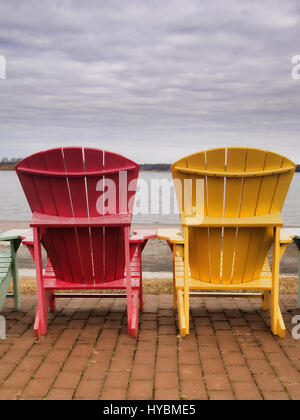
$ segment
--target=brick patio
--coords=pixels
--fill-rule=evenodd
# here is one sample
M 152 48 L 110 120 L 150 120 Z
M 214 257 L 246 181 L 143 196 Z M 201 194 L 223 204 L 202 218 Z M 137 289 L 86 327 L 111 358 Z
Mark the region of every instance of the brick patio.
M 139 337 L 135 340 L 127 335 L 125 300 L 74 299 L 58 299 L 56 314 L 51 314 L 48 337 L 38 340 L 34 338 L 32 328 L 36 304 L 36 296 L 23 296 L 20 312 L 13 312 L 11 299 L 7 301 L 3 314 L 7 319 L 7 340 L 0 340 L 0 399 L 194 399 L 300 399 L 300 341 L 293 340 L 289 332 L 284 340 L 275 338 L 270 334 L 268 314 L 260 310 L 260 301 L 253 299 L 191 299 L 191 335 L 182 339 L 177 336 L 176 314 L 172 309 L 172 295 L 145 295 L 145 311 L 141 317 Z M 296 306 L 296 297 L 292 295 L 281 296 L 283 314 L 289 331 L 294 326 L 290 322 L 292 314 L 287 312 L 287 308 Z

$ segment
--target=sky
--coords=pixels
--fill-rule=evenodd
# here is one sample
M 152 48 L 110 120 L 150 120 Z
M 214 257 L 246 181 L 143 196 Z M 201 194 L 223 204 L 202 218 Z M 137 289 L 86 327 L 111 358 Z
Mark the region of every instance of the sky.
M 258 147 L 281 153 L 300 163 L 300 81 L 292 78 L 292 57 L 300 54 L 300 0 L 208 0 L 125 0 L 0 0 L 0 54 L 6 59 L 6 80 L 0 80 L 0 156 L 21 157 L 42 150 L 59 146 L 92 146 L 120 153 L 140 163 L 168 163 L 188 154 L 209 148 L 232 145 Z

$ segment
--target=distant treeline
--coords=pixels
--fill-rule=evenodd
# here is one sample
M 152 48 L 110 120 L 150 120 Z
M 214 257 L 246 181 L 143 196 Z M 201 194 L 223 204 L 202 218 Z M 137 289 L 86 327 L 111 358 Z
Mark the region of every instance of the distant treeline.
M 10 159 L 5 157 L 0 160 L 0 170 L 14 170 L 15 165 L 22 159 L 20 158 L 14 158 Z M 141 164 L 140 166 L 141 170 L 148 171 L 167 171 L 171 168 L 169 164 Z
M 0 170 L 13 170 L 15 165 L 22 159 L 20 158 L 9 158 L 5 157 L 0 160 Z
M 169 171 L 170 169 L 170 164 L 162 163 L 158 164 L 142 164 L 140 165 L 140 169 L 146 171 Z M 12 158 L 10 159 L 5 157 L 0 160 L 0 171 L 3 170 L 14 170 L 14 166 L 22 159 L 20 158 Z M 300 172 L 300 165 L 297 165 L 296 172 Z

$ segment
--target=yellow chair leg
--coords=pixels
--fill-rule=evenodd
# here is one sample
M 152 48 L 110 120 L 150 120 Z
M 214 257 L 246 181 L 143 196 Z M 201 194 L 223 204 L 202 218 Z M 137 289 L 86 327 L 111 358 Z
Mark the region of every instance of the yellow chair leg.
M 177 303 L 176 286 L 176 269 L 175 265 L 176 257 L 176 246 L 177 245 L 173 244 L 173 309 L 176 310 L 177 308 Z
M 187 227 L 185 227 L 184 230 L 184 308 L 185 312 L 186 328 L 186 334 L 189 334 L 189 298 L 190 300 L 189 291 L 189 231 Z
M 177 303 L 176 288 L 176 283 L 175 278 L 174 276 L 173 283 L 173 309 L 176 310 L 177 308 Z
M 277 326 L 278 335 L 280 338 L 284 338 L 286 334 L 286 329 L 284 321 L 279 307 L 278 308 L 278 328 Z
M 263 294 L 262 305 L 262 309 L 265 311 L 270 309 L 270 291 L 264 291 Z
M 180 334 L 181 336 L 185 336 L 186 334 L 186 328 L 185 313 L 183 299 L 183 294 L 181 289 L 177 289 L 176 291 L 177 293 L 177 301 L 178 315 Z
M 280 228 L 274 228 L 274 242 L 273 246 L 272 277 L 273 275 L 272 282 L 271 301 L 270 305 L 271 319 L 271 328 L 274 335 L 277 335 L 283 338 L 285 335 L 286 330 L 280 309 L 279 304 L 279 266 L 281 254 L 280 249 Z

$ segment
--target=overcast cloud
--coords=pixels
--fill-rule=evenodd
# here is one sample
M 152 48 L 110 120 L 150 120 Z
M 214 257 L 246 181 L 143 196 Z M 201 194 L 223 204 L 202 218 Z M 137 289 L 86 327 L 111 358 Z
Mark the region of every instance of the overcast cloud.
M 300 81 L 291 78 L 292 57 L 300 53 L 300 0 L 266 0 L 262 1 L 214 0 L 205 1 L 193 0 L 126 0 L 42 0 L 0 0 L 0 54 L 7 59 L 7 80 L 0 80 L 0 156 L 23 156 L 45 148 L 66 145 L 91 145 L 121 153 L 139 162 L 170 162 L 184 155 L 209 147 L 227 145 L 257 146 L 283 153 L 300 163 Z

